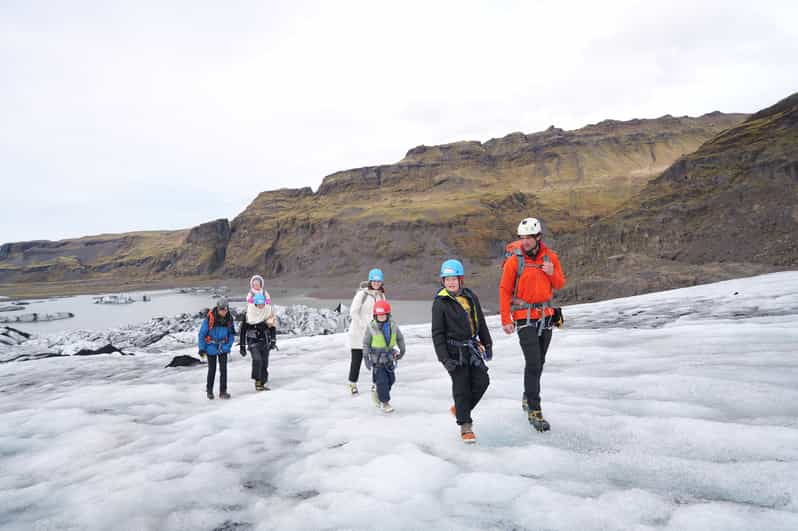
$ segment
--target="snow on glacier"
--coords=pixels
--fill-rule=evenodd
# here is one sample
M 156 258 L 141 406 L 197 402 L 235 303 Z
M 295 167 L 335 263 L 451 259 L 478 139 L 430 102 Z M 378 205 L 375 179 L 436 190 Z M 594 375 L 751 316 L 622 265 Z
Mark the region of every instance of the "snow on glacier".
M 398 367 L 391 416 L 376 411 L 368 395 L 368 374 L 361 373 L 361 396 L 349 397 L 345 386 L 350 358 L 345 334 L 283 339 L 270 364 L 273 391 L 255 394 L 249 375 L 250 359 L 233 354 L 229 369 L 230 401 L 207 401 L 204 395 L 205 367 L 164 369 L 174 355 L 196 353 L 195 347 L 126 356 L 65 357 L 0 364 L 0 529 L 674 529 L 798 530 L 798 272 L 787 272 L 566 308 L 566 328 L 556 331 L 543 376 L 543 405 L 553 431 L 542 435 L 531 430 L 520 407 L 523 359 L 516 337 L 502 334 L 497 317 L 488 318 L 495 343 L 490 389 L 474 414 L 478 445 L 463 446 L 450 413 L 450 380 L 434 356 L 428 325 L 404 327 L 409 351 Z

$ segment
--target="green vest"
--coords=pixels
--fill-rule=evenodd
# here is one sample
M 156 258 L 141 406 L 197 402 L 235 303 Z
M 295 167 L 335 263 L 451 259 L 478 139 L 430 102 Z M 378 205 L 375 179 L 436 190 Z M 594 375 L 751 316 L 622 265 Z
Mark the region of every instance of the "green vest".
M 382 329 L 382 324 L 375 320 L 373 320 L 371 324 L 372 329 L 371 348 L 378 350 L 391 350 L 397 343 L 396 325 L 391 319 L 390 324 L 391 334 L 390 339 L 390 343 L 386 346 L 385 338 Z

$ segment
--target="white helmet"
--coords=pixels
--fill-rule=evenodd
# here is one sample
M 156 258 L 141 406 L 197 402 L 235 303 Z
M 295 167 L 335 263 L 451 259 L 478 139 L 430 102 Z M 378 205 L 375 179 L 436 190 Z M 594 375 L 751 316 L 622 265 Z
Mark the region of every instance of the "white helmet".
M 534 218 L 526 218 L 520 222 L 518 226 L 517 233 L 519 236 L 532 235 L 536 235 L 541 233 L 542 231 L 541 225 L 538 219 Z

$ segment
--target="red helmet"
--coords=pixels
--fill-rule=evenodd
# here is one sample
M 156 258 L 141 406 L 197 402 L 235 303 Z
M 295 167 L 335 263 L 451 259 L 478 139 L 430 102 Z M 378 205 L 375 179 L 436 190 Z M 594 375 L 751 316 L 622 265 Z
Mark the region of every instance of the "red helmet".
M 387 315 L 391 313 L 391 307 L 389 303 L 384 300 L 380 300 L 375 303 L 373 309 L 373 316 L 383 315 Z

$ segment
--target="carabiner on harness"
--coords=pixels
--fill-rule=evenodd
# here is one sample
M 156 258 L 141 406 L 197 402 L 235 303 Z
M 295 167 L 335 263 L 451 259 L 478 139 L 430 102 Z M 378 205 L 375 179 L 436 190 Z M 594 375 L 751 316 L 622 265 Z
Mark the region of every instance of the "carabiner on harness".
M 447 344 L 457 348 L 458 349 L 459 363 L 461 365 L 482 365 L 486 367 L 485 355 L 480 348 L 481 343 L 475 338 L 464 341 L 453 340 L 451 339 L 447 340 Z M 463 355 L 465 350 L 467 357 Z
M 537 326 L 538 336 L 542 336 L 543 330 L 551 328 L 550 317 L 545 315 L 545 309 L 550 306 L 550 301 L 543 303 L 528 303 L 522 299 L 514 298 L 511 307 L 511 311 L 526 310 L 527 314 L 526 323 L 517 326 L 517 330 L 519 330 L 531 326 Z M 531 315 L 533 308 L 539 311 L 540 315 L 538 319 L 532 319 Z M 549 321 L 548 326 L 547 321 Z

